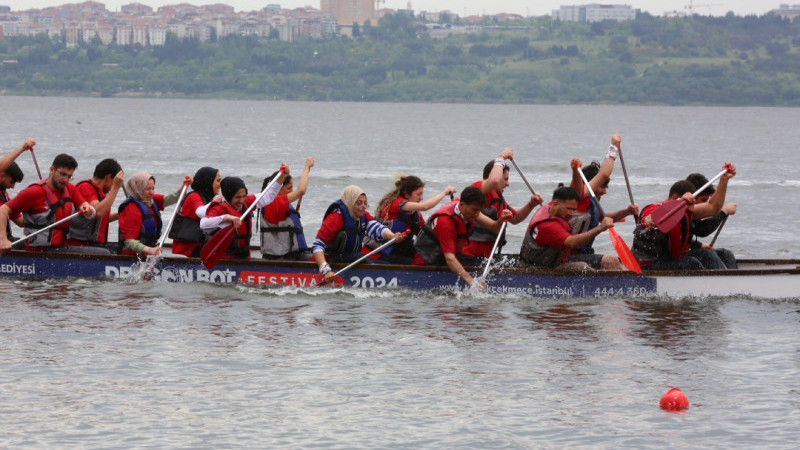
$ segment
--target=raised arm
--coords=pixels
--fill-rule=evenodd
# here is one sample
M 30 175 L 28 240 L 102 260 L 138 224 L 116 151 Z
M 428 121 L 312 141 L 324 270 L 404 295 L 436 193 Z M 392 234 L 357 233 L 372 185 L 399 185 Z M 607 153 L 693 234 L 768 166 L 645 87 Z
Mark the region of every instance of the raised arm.
M 36 145 L 36 141 L 31 138 L 27 138 L 25 142 L 21 147 L 0 158 L 0 172 L 3 172 L 8 169 L 15 160 L 24 152 L 32 149 Z
M 513 158 L 513 149 L 506 147 L 496 159 L 488 178 L 482 183 L 481 189 L 484 194 L 486 194 L 502 186 L 504 181 L 503 178 L 503 173 L 505 169 L 505 160 Z
M 445 190 L 437 194 L 436 195 L 421 202 L 413 202 L 409 201 L 403 204 L 400 209 L 407 212 L 422 211 L 427 211 L 439 204 L 446 196 L 457 193 L 455 186 L 448 186 Z
M 728 162 L 722 167 L 728 171 L 721 177 L 715 192 L 709 200 L 708 202 L 694 205 L 694 209 L 692 219 L 696 220 L 717 215 L 721 211 L 724 206 L 728 182 L 732 178 L 736 175 L 736 168 L 733 163 Z
M 621 137 L 618 133 L 612 136 L 612 142 L 596 176 L 589 180 L 590 185 L 595 192 L 599 191 L 604 186 L 608 183 L 614 168 L 614 164 L 620 149 L 621 143 Z M 584 192 L 579 191 L 579 192 L 583 198 L 590 196 L 588 190 L 584 188 Z
M 310 170 L 314 165 L 315 161 L 313 157 L 308 157 L 305 162 L 305 165 L 299 182 L 297 188 L 288 194 L 289 203 L 293 203 L 306 194 L 308 186 Z
M 123 171 L 119 171 L 114 177 L 112 187 L 106 196 L 102 201 L 94 200 L 89 203 L 96 209 L 97 217 L 104 217 L 111 209 L 118 193 L 124 182 L 124 175 Z

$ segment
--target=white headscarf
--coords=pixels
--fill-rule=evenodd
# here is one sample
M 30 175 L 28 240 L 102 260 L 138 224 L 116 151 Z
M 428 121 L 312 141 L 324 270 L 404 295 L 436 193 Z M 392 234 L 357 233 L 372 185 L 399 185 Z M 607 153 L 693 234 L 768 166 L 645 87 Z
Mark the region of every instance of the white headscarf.
M 125 185 L 127 191 L 129 195 L 139 200 L 143 200 L 143 195 L 149 181 L 151 178 L 155 183 L 155 178 L 151 174 L 144 172 L 138 172 L 129 177 Z
M 366 195 L 364 191 L 359 187 L 354 185 L 350 185 L 344 189 L 341 195 L 341 199 L 345 205 L 348 209 L 351 215 L 354 219 L 358 220 L 353 214 L 356 202 L 361 195 Z

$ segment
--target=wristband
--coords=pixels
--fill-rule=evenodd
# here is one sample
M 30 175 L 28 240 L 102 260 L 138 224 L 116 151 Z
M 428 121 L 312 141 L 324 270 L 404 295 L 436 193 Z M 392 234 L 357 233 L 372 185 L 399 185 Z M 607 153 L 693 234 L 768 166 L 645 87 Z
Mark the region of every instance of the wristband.
M 332 270 L 329 264 L 327 263 L 326 263 L 319 267 L 319 270 L 320 274 L 324 275 Z
M 607 157 L 612 159 L 615 160 L 619 151 L 618 147 L 614 145 L 610 145 L 609 148 L 608 152 L 606 156 Z
M 494 165 L 498 165 L 505 166 L 505 159 L 499 157 L 495 159 L 494 164 Z

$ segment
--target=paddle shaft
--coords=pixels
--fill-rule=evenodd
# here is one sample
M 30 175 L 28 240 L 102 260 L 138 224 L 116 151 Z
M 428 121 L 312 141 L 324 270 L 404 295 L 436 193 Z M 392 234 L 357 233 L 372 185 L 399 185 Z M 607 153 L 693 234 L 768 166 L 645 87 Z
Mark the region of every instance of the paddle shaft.
M 362 257 L 336 272 L 334 276 L 339 276 L 346 271 L 354 266 L 355 266 L 362 262 L 373 255 L 379 252 L 390 245 L 394 244 L 397 238 L 393 238 L 386 242 Z
M 632 192 L 631 186 L 626 168 L 622 154 L 621 148 L 618 149 L 618 153 L 623 171 L 629 197 L 631 204 L 635 204 Z M 634 214 L 634 219 L 636 224 L 638 224 L 640 219 L 638 214 Z
M 499 232 L 492 249 L 485 267 L 481 277 L 485 278 L 490 268 L 494 255 L 497 250 L 500 240 L 501 240 L 508 223 L 507 221 L 504 221 Z
M 536 193 L 524 175 L 521 171 L 516 163 L 512 157 L 510 160 L 518 173 L 533 195 L 536 195 Z
M 176 206 L 171 216 L 166 228 L 162 232 L 161 237 L 157 246 L 162 248 L 166 239 L 166 238 L 169 233 L 179 209 L 181 208 L 181 202 L 183 199 L 189 186 L 188 184 L 184 184 L 176 204 Z
M 82 213 L 78 211 L 69 216 L 61 219 L 43 228 L 33 232 L 29 234 L 24 237 L 17 240 L 12 243 L 12 246 L 25 241 L 30 238 L 45 231 L 47 231 L 62 223 L 70 220 L 80 214 Z
M 35 155 L 34 150 L 33 148 L 29 149 L 33 159 L 34 164 L 38 174 L 40 180 L 43 178 L 40 169 L 37 159 Z
M 711 185 L 720 178 L 726 173 L 729 171 L 727 169 L 723 169 L 723 170 L 701 187 L 695 192 L 693 194 L 695 197 L 701 194 L 705 189 Z
M 641 268 L 638 262 L 635 258 L 630 249 L 612 225 L 608 230 L 611 241 L 623 265 L 633 272 L 641 273 Z M 598 209 L 601 215 L 605 217 L 605 213 L 588 181 L 580 167 L 578 171 L 585 185 L 588 189 L 594 202 Z
M 710 244 L 711 247 L 713 247 L 721 231 L 727 220 L 728 216 L 726 215 L 722 220 L 722 221 L 717 229 L 715 234 Z
M 581 167 L 578 167 L 577 171 L 582 179 L 589 192 L 591 196 L 595 201 L 595 204 L 599 210 L 600 214 L 605 218 L 605 213 L 596 196 L 584 173 L 583 172 Z

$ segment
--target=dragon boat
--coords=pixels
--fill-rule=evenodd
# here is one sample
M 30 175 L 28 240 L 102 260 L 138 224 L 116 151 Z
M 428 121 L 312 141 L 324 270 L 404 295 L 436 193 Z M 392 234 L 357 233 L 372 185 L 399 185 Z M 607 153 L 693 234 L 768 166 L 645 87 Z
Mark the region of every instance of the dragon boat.
M 759 298 L 791 298 L 800 296 L 800 259 L 745 259 L 739 261 L 739 270 L 675 271 L 646 271 L 642 274 L 620 271 L 571 272 L 528 268 L 495 268 L 488 274 L 486 292 L 547 298 L 628 297 L 658 297 L 749 296 Z M 150 267 L 148 263 L 131 256 L 11 251 L 0 255 L 0 277 L 23 279 L 91 279 L 124 280 L 141 279 L 144 272 L 153 281 L 185 283 L 196 282 L 256 285 L 260 286 L 281 285 L 312 287 L 322 283 L 322 278 L 315 263 L 259 260 L 222 260 L 212 269 L 205 268 L 200 259 L 164 256 Z M 363 264 L 348 270 L 336 279 L 336 286 L 366 289 L 427 290 L 459 291 L 466 288 L 465 283 L 445 267 Z M 334 271 L 346 266 L 333 264 Z M 473 268 L 472 272 L 480 272 L 482 268 Z

